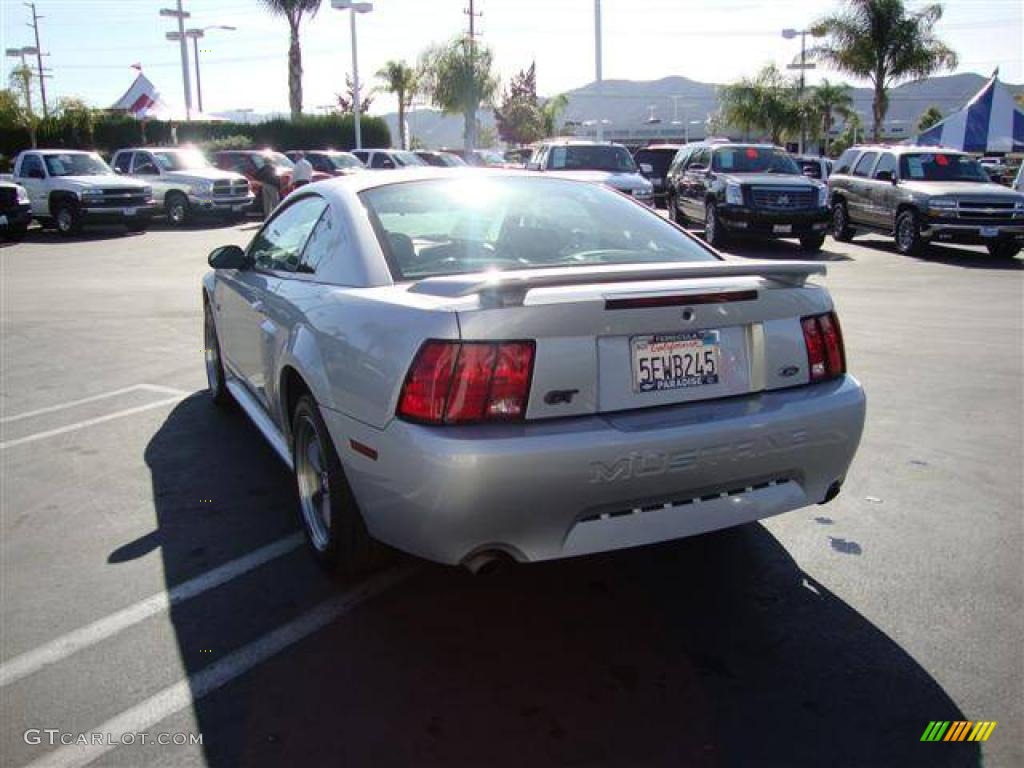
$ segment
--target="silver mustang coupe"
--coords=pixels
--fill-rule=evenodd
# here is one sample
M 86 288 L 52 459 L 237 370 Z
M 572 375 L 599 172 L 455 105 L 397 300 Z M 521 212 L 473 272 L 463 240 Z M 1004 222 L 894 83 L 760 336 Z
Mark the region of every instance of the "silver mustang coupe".
M 624 548 L 698 534 L 829 501 L 839 492 L 860 440 L 866 396 L 847 368 L 839 323 L 827 290 L 806 280 L 826 270 L 818 263 L 726 259 L 642 204 L 603 186 L 515 171 L 424 169 L 352 176 L 308 185 L 287 197 L 245 250 L 231 245 L 213 251 L 204 284 L 206 368 L 213 400 L 240 405 L 295 474 L 302 522 L 316 558 L 337 574 L 369 568 L 384 544 L 432 560 L 479 570 L 501 559 L 536 561 Z

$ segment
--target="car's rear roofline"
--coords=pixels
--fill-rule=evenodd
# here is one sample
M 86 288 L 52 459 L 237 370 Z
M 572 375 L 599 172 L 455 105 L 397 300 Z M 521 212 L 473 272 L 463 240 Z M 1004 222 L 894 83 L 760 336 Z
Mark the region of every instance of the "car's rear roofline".
M 500 306 L 522 304 L 527 292 L 536 288 L 642 281 L 754 276 L 769 279 L 792 286 L 802 286 L 811 275 L 824 275 L 827 271 L 824 264 L 801 261 L 775 261 L 746 259 L 742 261 L 675 262 L 654 264 L 602 265 L 521 270 L 493 273 L 482 272 L 424 278 L 408 288 L 410 292 L 450 298 L 478 295 Z

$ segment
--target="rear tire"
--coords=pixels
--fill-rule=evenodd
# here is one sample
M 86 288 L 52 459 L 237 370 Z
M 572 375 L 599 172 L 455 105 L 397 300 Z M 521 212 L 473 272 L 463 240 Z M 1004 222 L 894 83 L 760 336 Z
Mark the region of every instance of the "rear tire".
M 299 397 L 292 419 L 292 452 L 302 525 L 314 557 L 325 570 L 337 577 L 353 576 L 370 570 L 380 563 L 383 547 L 370 537 L 319 409 L 309 393 Z
M 218 337 L 212 312 L 208 300 L 204 300 L 204 353 L 209 392 L 214 403 L 219 406 L 223 407 L 232 403 L 233 399 L 227 387 Z
M 1021 250 L 1022 246 L 1014 242 L 998 242 L 996 243 L 991 243 L 986 246 L 991 256 L 998 258 L 1004 258 L 1009 259 L 1015 257 Z
M 816 253 L 820 252 L 825 241 L 825 234 L 813 234 L 811 235 L 805 235 L 800 238 L 800 243 L 803 250 L 812 253 Z
M 916 256 L 923 253 L 928 243 L 921 237 L 919 219 L 915 211 L 906 209 L 897 216 L 894 237 L 898 251 L 903 255 Z
M 68 201 L 64 201 L 57 204 L 54 211 L 54 221 L 58 234 L 63 237 L 69 237 L 74 236 L 80 233 L 82 226 L 81 215 L 77 205 Z
M 845 202 L 838 201 L 832 205 L 832 237 L 836 240 L 842 242 L 848 242 L 852 241 L 854 234 L 854 230 L 850 227 L 848 211 Z
M 727 240 L 727 236 L 717 213 L 717 209 L 714 203 L 709 202 L 705 204 L 705 221 L 704 240 L 712 247 L 718 249 L 725 247 Z
M 185 195 L 179 192 L 172 191 L 167 194 L 165 200 L 165 211 L 169 222 L 175 226 L 183 226 L 187 224 L 191 218 L 191 214 L 188 200 Z

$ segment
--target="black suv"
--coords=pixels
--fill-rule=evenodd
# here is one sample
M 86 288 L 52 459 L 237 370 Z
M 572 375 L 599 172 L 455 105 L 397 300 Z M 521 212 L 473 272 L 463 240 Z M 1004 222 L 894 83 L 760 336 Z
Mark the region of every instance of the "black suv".
M 660 207 L 665 205 L 665 181 L 668 169 L 682 145 L 676 144 L 656 144 L 637 149 L 634 155 L 634 160 L 642 175 L 652 183 L 653 187 L 655 204 Z
M 799 238 L 802 248 L 816 252 L 822 247 L 830 220 L 826 185 L 805 177 L 794 159 L 781 148 L 770 145 L 720 142 L 690 144 L 680 150 L 669 168 L 666 181 L 667 208 L 674 221 L 682 224 L 686 219 L 705 222 L 705 241 L 714 247 L 722 247 L 730 236 L 739 234 L 773 238 Z

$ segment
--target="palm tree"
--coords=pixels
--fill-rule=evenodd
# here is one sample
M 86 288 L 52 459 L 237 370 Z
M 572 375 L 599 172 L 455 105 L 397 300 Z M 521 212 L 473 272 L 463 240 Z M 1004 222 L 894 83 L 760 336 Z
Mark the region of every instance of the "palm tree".
M 873 107 L 873 139 L 879 141 L 883 121 L 888 109 L 888 89 L 902 81 L 922 79 L 939 71 L 956 68 L 957 54 L 934 35 L 932 29 L 944 12 L 940 4 L 928 5 L 916 11 L 908 11 L 903 0 L 847 0 L 842 11 L 819 20 L 811 27 L 814 35 L 827 37 L 826 41 L 810 50 L 809 54 L 836 69 L 871 82 L 874 90 Z
M 408 65 L 403 61 L 389 60 L 375 75 L 384 82 L 384 89 L 396 95 L 398 103 L 398 116 L 400 143 L 402 150 L 407 148 L 405 113 L 418 89 L 419 85 L 419 74 L 416 69 Z
M 546 100 L 540 108 L 543 128 L 545 137 L 552 137 L 556 135 L 557 131 L 557 120 L 568 104 L 568 97 L 564 94 L 559 94 Z
M 754 127 L 763 129 L 774 144 L 781 144 L 786 136 L 799 131 L 803 120 L 805 107 L 799 102 L 794 84 L 773 65 L 768 65 L 761 70 L 754 79 L 745 78 L 734 84 L 724 86 L 719 93 L 722 115 L 727 123 L 743 128 L 746 137 Z
M 288 21 L 290 32 L 290 42 L 288 54 L 288 75 L 289 103 L 292 119 L 296 119 L 302 115 L 302 60 L 299 33 L 300 23 L 304 15 L 314 15 L 320 7 L 321 0 L 259 0 L 265 9 L 272 14 L 284 17 Z
M 943 112 L 936 106 L 932 104 L 920 117 L 917 126 L 918 132 L 923 132 L 927 130 L 943 120 Z
M 820 130 L 820 135 L 824 137 L 823 141 L 825 154 L 828 154 L 831 130 L 834 123 L 834 115 L 838 115 L 847 120 L 852 112 L 853 103 L 850 85 L 830 83 L 827 79 L 823 79 L 819 84 L 812 89 L 809 100 L 812 120 L 817 126 L 815 134 Z
M 498 79 L 492 74 L 493 52 L 486 46 L 466 38 L 456 38 L 446 44 L 433 46 L 422 54 L 420 67 L 423 91 L 429 95 L 432 103 L 446 114 L 462 113 L 464 118 L 464 143 L 467 151 L 475 147 L 478 124 L 476 114 L 481 105 L 492 101 L 499 87 Z

